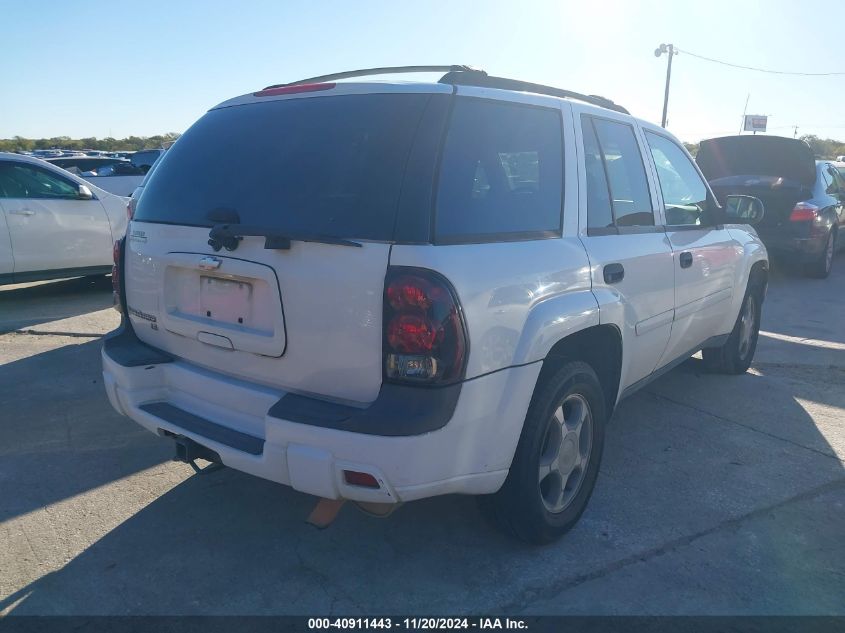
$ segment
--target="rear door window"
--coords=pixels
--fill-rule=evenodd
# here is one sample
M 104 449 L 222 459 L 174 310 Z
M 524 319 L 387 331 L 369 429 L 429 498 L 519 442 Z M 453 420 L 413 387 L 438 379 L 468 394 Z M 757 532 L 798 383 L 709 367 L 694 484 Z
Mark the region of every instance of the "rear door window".
M 645 170 L 639 146 L 632 127 L 627 124 L 600 118 L 589 117 L 599 143 L 604 170 L 609 187 L 615 227 L 654 225 L 654 218 Z
M 561 114 L 557 109 L 458 97 L 455 104 L 443 151 L 436 202 L 435 242 L 445 243 L 523 239 L 560 235 L 563 168 Z
M 605 228 L 617 233 L 619 227 L 654 226 L 654 214 L 641 152 L 632 127 L 628 124 L 589 116 L 582 116 L 582 134 L 584 146 L 587 193 L 587 219 L 588 229 L 601 230 Z
M 242 224 L 274 228 L 291 233 L 378 240 L 392 240 L 397 205 L 409 151 L 429 94 L 369 94 L 286 99 L 215 109 L 199 120 L 158 161 L 136 209 L 135 220 L 198 226 L 213 226 L 209 213 L 237 213 Z

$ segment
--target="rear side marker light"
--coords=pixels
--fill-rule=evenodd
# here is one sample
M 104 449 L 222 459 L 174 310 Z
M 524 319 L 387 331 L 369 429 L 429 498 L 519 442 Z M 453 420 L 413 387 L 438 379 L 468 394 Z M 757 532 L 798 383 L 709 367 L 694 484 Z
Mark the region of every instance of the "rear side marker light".
M 310 92 L 328 90 L 335 87 L 336 83 L 314 83 L 312 84 L 304 84 L 289 86 L 283 86 L 261 90 L 253 93 L 253 96 L 258 97 L 272 96 Z
M 379 484 L 375 477 L 371 474 L 357 471 L 344 470 L 344 479 L 347 484 L 361 487 L 372 488 L 380 488 Z
M 790 222 L 813 221 L 818 218 L 819 207 L 815 205 L 803 202 L 799 202 L 795 206 L 792 211 L 789 218 Z

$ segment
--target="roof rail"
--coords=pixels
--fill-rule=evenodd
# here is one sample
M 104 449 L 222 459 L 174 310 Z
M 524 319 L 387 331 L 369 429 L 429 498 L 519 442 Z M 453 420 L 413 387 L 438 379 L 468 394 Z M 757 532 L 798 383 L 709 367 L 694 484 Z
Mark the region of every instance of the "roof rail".
M 292 86 L 374 75 L 437 72 L 447 73 L 438 82 L 445 84 L 482 87 L 529 92 L 577 100 L 626 114 L 630 114 L 628 110 L 609 99 L 596 95 L 586 95 L 576 92 L 534 83 L 492 76 L 488 75 L 485 71 L 466 65 L 423 65 L 415 66 L 380 67 L 342 72 L 312 77 L 292 82 L 267 86 L 263 90 Z
M 440 79 L 440 83 L 455 85 L 471 86 L 530 92 L 571 99 L 581 101 L 626 114 L 630 114 L 628 110 L 609 99 L 596 95 L 586 95 L 572 91 L 529 82 L 492 76 L 479 72 L 467 72 L 459 70 L 449 72 Z
M 458 72 L 485 75 L 484 71 L 473 68 L 467 65 L 424 65 L 422 66 L 411 66 L 381 67 L 349 71 L 324 75 L 303 79 L 288 83 L 267 86 L 264 90 L 275 88 L 330 81 L 349 78 L 375 75 L 413 73 L 437 72 L 454 73 Z

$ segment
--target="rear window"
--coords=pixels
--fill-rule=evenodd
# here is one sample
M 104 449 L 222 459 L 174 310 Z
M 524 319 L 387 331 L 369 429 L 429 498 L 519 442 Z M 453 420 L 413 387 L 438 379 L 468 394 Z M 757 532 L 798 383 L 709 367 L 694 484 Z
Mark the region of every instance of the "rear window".
M 515 239 L 560 234 L 562 189 L 562 136 L 560 110 L 467 98 L 459 98 L 455 104 L 443 152 L 436 203 L 435 240 L 442 243 L 496 239 Z
M 411 94 L 375 94 L 277 100 L 213 110 L 200 119 L 162 156 L 139 201 L 135 220 L 198 226 L 212 226 L 210 212 L 238 212 L 241 224 L 267 227 L 303 234 L 378 240 L 391 240 L 404 169 L 415 132 L 429 95 Z

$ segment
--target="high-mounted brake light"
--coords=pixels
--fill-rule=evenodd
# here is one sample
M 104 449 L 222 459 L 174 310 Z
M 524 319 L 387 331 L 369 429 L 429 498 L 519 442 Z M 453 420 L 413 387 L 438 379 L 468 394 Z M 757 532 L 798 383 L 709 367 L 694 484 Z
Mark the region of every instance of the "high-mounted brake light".
M 790 215 L 789 220 L 793 222 L 808 221 L 813 221 L 818 218 L 819 210 L 819 206 L 804 202 L 799 202 L 794 207 Z
M 336 83 L 313 83 L 311 84 L 302 84 L 290 86 L 283 86 L 272 88 L 264 89 L 253 93 L 253 96 L 260 97 L 271 96 L 328 90 L 335 87 Z
M 439 384 L 455 382 L 463 376 L 466 357 L 466 337 L 464 320 L 455 292 L 447 280 L 431 270 L 407 267 L 391 267 L 387 274 L 384 298 L 384 369 L 386 379 L 396 382 Z

